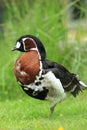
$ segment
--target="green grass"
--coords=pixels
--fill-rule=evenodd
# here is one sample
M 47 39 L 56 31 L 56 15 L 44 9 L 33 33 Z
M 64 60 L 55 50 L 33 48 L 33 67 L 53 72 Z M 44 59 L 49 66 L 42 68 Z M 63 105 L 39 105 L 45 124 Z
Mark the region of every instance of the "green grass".
M 86 36 L 87 32 L 87 28 L 82 28 L 80 25 L 79 20 L 76 28 L 74 28 L 76 33 L 74 40 L 70 39 L 67 39 L 67 35 L 71 33 L 72 36 L 71 30 L 67 30 L 67 21 L 65 13 L 68 7 L 75 3 L 75 2 L 65 7 L 61 2 L 57 0 L 53 1 L 47 0 L 36 0 L 28 2 L 28 0 L 22 1 L 14 0 L 9 3 L 6 1 L 4 1 L 4 5 L 6 10 L 4 17 L 5 22 L 3 23 L 4 31 L 3 35 L 0 34 L 0 130 L 6 130 L 4 129 L 11 130 L 57 130 L 61 126 L 66 130 L 87 130 L 87 91 L 81 92 L 76 99 L 70 97 L 56 107 L 52 119 L 49 119 L 49 108 L 50 102 L 44 102 L 30 98 L 22 91 L 15 79 L 13 72 L 13 68 L 15 60 L 22 54 L 19 52 L 12 52 L 11 49 L 14 45 L 17 39 L 22 35 L 28 34 L 32 34 L 40 38 L 44 45 L 46 49 L 47 53 L 47 58 L 55 61 L 65 66 L 72 72 L 78 74 L 83 81 L 87 82 L 87 46 L 86 42 L 80 41 L 80 37 Z
M 30 98 L 29 99 L 27 95 L 26 98 L 23 98 L 16 101 L 17 100 L 10 100 L 12 101 L 7 100 L 3 102 L 0 102 L 0 130 L 8 129 L 6 130 L 41 130 L 58 130 L 58 129 L 61 125 L 64 129 L 65 130 L 86 130 L 87 128 L 87 104 L 86 100 L 87 96 L 86 92 L 79 94 L 79 95 L 76 99 L 72 97 L 67 98 L 64 102 L 61 103 L 56 106 L 55 110 L 51 119 L 49 117 L 49 107 L 50 103 L 46 101 L 45 102 L 37 100 Z

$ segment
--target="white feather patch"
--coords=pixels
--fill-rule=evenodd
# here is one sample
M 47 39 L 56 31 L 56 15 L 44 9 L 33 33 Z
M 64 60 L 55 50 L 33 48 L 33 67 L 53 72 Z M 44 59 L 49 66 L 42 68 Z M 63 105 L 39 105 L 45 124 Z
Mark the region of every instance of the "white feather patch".
M 18 43 L 17 41 L 16 46 L 17 49 L 20 48 L 21 45 L 19 41 Z
M 44 77 L 47 82 L 48 85 L 49 83 L 48 87 L 49 91 L 48 96 L 47 98 L 53 100 L 54 102 L 56 100 L 56 102 L 59 102 L 64 99 L 66 95 L 64 91 L 63 87 L 59 79 L 56 78 L 54 74 L 50 71 L 50 72 L 47 73 Z M 55 99 L 55 100 L 54 100 L 54 99 Z
M 87 85 L 81 81 L 79 81 L 80 85 L 84 86 L 82 87 L 87 87 Z

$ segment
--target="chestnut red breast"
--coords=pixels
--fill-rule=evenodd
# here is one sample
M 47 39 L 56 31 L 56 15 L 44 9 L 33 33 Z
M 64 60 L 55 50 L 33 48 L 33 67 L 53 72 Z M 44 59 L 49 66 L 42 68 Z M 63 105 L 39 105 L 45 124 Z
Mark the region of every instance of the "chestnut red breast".
M 21 84 L 25 85 L 24 84 L 26 85 L 27 83 L 27 85 L 35 81 L 36 77 L 37 74 L 38 76 L 40 69 L 39 57 L 37 51 L 33 51 L 32 49 L 32 51 L 25 53 L 19 58 L 17 60 L 14 67 L 14 72 L 17 79 L 17 82 L 18 80 Z

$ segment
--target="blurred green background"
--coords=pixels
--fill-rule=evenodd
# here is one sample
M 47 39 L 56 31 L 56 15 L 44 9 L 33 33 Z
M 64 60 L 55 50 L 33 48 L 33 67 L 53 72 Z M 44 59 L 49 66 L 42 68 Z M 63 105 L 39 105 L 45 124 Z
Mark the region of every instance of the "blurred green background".
M 6 127 L 4 128 L 9 128 L 11 121 L 18 120 L 16 123 L 18 129 L 22 129 L 20 125 L 20 128 L 19 128 L 17 124 L 19 120 L 22 116 L 24 108 L 23 107 L 24 102 L 27 107 L 28 101 L 32 104 L 32 106 L 36 103 L 38 104 L 36 114 L 34 111 L 34 118 L 38 119 L 36 118 L 39 116 L 36 116 L 39 111 L 38 108 L 42 103 L 44 110 L 44 118 L 48 112 L 45 107 L 47 104 L 30 98 L 22 91 L 20 87 L 16 81 L 13 71 L 13 68 L 15 61 L 21 54 L 20 52 L 12 52 L 11 49 L 14 45 L 17 39 L 18 38 L 23 35 L 27 34 L 31 34 L 36 36 L 41 40 L 44 45 L 46 49 L 48 59 L 55 61 L 63 65 L 70 70 L 70 71 L 79 75 L 79 78 L 85 82 L 87 82 L 87 23 L 87 9 L 86 11 L 87 2 L 84 0 L 83 1 L 77 0 L 66 1 L 62 0 L 53 0 L 55 1 L 47 0 L 12 0 L 2 0 L 4 1 L 0 1 L 0 13 L 1 11 L 0 18 L 0 93 L 1 109 L 3 114 L 1 115 L 2 119 L 2 123 L 4 120 L 4 122 L 9 119 L 9 115 L 7 115 L 7 119 L 5 116 L 3 112 L 4 107 L 8 109 L 9 110 L 14 109 L 12 110 L 14 111 L 9 114 L 13 114 L 17 108 L 16 101 L 20 103 L 18 103 L 22 111 L 19 117 L 14 117 L 7 123 L 1 124 Z M 76 104 L 72 106 L 73 112 L 74 112 L 76 108 L 78 112 L 79 107 L 75 108 L 77 106 L 76 103 L 81 101 L 82 99 L 83 101 L 82 106 L 86 105 L 81 110 L 82 113 L 85 108 L 86 113 L 87 101 L 86 102 L 87 95 L 87 91 L 84 91 L 86 92 L 80 94 L 77 99 L 77 102 L 71 97 L 68 101 L 65 101 L 65 104 L 61 105 L 59 109 L 63 111 L 67 115 L 68 113 L 69 112 L 62 108 L 69 103 L 72 105 L 72 100 Z M 48 129 L 52 128 L 52 130 L 57 129 L 57 125 L 54 123 L 53 128 L 50 121 L 48 121 L 50 125 L 46 128 Z M 63 125 L 68 129 L 69 127 L 71 130 L 75 130 L 74 128 L 75 124 L 72 125 L 68 127 L 68 121 L 66 126 L 66 124 Z M 84 124 L 83 126 L 80 122 L 82 129 L 86 130 L 85 127 L 87 123 L 85 119 Z M 40 128 L 40 123 L 36 122 L 36 124 L 38 124 L 36 129 Z M 41 130 L 45 129 L 45 121 L 42 128 L 41 126 Z M 14 103 L 13 108 L 11 105 L 14 100 Z M 57 122 L 57 117 L 55 117 L 56 121 L 54 120 L 53 122 Z M 66 122 L 64 117 L 62 123 Z M 73 122 L 74 121 L 79 119 L 73 118 Z M 81 127 L 77 127 L 77 130 L 79 129 Z M 32 127 L 31 130 L 36 128 Z M 58 125 L 62 125 L 60 122 Z M 6 113 L 10 113 L 8 112 L 5 110 Z M 25 124 L 25 122 L 23 117 L 24 124 Z M 19 101 L 23 101 L 22 104 L 20 104 L 22 102 Z M 31 108 L 31 112 L 32 110 L 34 108 Z M 23 129 L 25 126 L 25 125 L 24 126 L 23 124 Z M 33 117 L 32 115 L 31 113 L 31 117 Z M 81 96 L 84 95 L 83 97 Z M 10 105 L 5 105 L 8 104 Z M 11 128 L 12 130 L 12 125 Z

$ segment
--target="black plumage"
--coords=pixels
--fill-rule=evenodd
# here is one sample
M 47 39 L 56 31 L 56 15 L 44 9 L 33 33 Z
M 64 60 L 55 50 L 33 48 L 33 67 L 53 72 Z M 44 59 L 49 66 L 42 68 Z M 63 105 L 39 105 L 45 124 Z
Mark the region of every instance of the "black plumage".
M 50 71 L 52 71 L 56 77 L 56 78 L 60 79 L 61 82 L 65 91 L 68 92 L 72 90 L 73 90 L 73 89 L 75 86 L 76 84 L 76 87 L 73 92 L 71 92 L 72 95 L 76 97 L 76 95 L 77 95 L 80 90 L 81 92 L 81 86 L 80 88 L 81 84 L 80 85 L 79 81 L 76 74 L 71 73 L 63 66 L 55 62 L 47 60 L 45 60 L 41 63 L 43 63 L 43 69 L 44 73 L 46 73 Z

